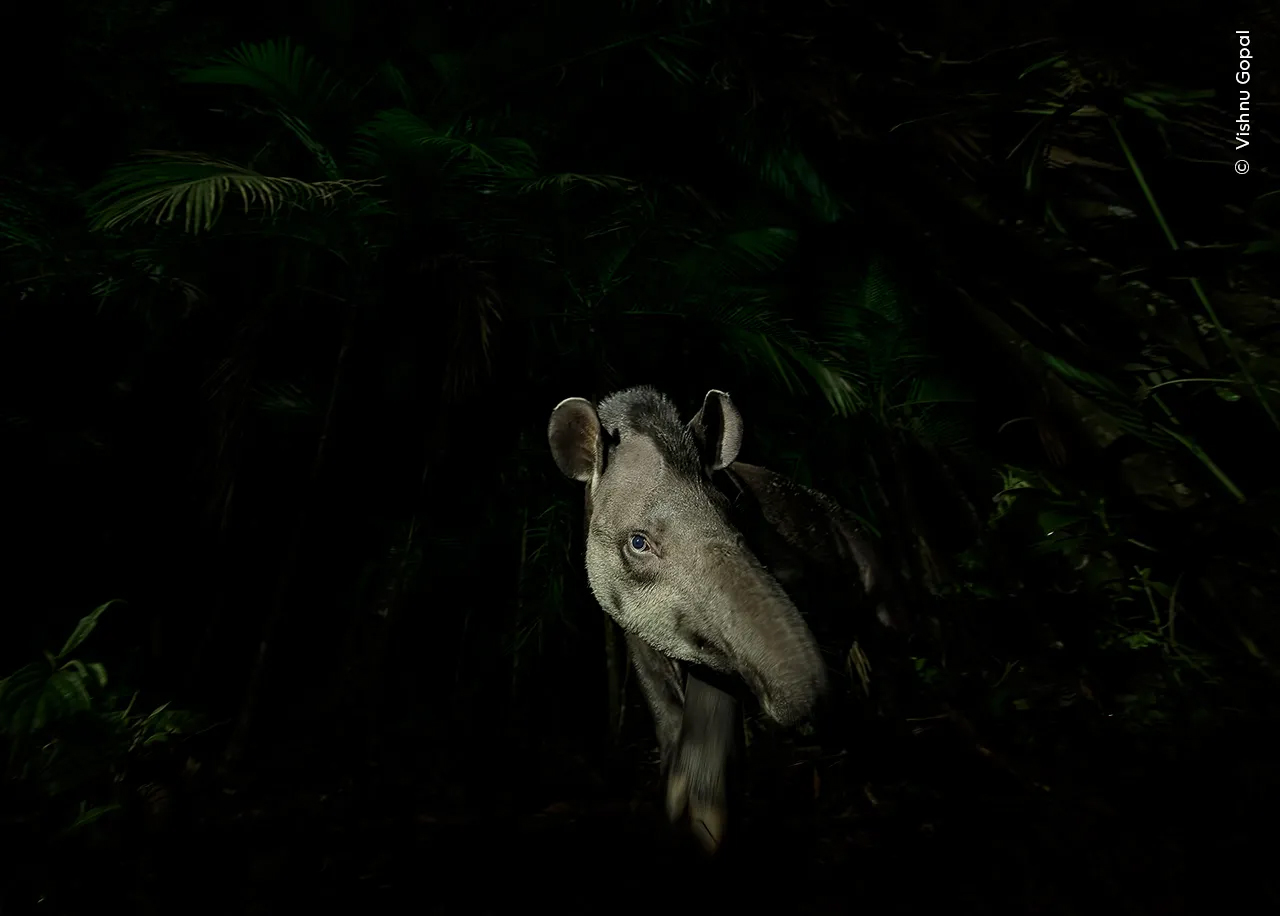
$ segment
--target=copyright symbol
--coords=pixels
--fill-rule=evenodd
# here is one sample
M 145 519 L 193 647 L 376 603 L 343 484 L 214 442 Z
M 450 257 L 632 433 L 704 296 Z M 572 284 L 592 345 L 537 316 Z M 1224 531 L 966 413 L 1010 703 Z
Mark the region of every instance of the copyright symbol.
M 1234 169 L 1236 173 L 1242 175 L 1248 172 L 1250 167 L 1248 162 L 1242 159 L 1236 161 L 1234 164 Z

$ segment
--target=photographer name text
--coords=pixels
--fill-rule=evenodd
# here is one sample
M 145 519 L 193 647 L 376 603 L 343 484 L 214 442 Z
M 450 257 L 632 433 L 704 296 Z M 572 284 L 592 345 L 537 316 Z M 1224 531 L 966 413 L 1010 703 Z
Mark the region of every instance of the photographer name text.
M 1235 150 L 1239 152 L 1250 145 L 1250 135 L 1252 130 L 1251 111 L 1252 90 L 1247 87 L 1251 81 L 1253 57 L 1251 46 L 1250 34 L 1248 30 L 1237 30 L 1238 47 L 1237 66 L 1234 78 L 1239 87 L 1235 126 Z M 1250 167 L 1247 160 L 1241 158 L 1235 162 L 1234 169 L 1239 174 L 1247 173 Z

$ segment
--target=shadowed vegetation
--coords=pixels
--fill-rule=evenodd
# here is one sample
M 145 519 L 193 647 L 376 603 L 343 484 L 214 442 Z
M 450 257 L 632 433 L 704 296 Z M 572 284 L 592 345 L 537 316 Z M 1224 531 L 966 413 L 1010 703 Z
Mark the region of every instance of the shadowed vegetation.
M 833 494 L 875 534 L 917 625 L 905 649 L 849 645 L 850 671 L 874 685 L 851 746 L 813 748 L 749 723 L 755 762 L 748 875 L 788 875 L 785 888 L 703 880 L 712 907 L 782 896 L 793 911 L 840 912 L 870 900 L 895 913 L 944 899 L 974 912 L 1090 913 L 1103 898 L 1132 913 L 1181 913 L 1234 904 L 1213 876 L 1261 861 L 1251 828 L 1276 802 L 1275 758 L 1265 752 L 1276 709 L 1280 407 L 1277 202 L 1274 85 L 1256 68 L 1254 143 L 1235 150 L 1237 28 L 1275 48 L 1275 13 L 1145 5 L 1130 17 L 1097 5 L 1001 9 L 720 2 L 401 5 L 327 0 L 288 14 L 254 6 L 44 4 L 29 32 L 47 81 L 10 62 L 17 98 L 0 149 L 0 418 L 11 609 L 0 624 L 4 832 L 18 836 L 0 906 L 71 914 L 123 892 L 137 912 L 167 911 L 178 893 L 213 912 L 285 912 L 320 901 L 480 913 L 550 900 L 570 909 L 664 874 L 649 717 L 627 673 L 622 640 L 586 591 L 579 496 L 549 460 L 545 422 L 559 400 L 654 383 L 690 412 L 709 387 L 729 389 L 747 421 L 743 456 Z M 1270 870 L 1246 872 L 1252 898 L 1280 902 Z

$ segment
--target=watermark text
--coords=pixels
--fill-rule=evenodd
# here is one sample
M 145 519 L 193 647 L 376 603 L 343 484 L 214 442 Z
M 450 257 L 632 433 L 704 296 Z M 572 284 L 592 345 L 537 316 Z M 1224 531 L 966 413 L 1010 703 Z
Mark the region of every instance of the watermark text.
M 1237 30 L 1238 49 L 1237 66 L 1234 78 L 1239 87 L 1238 92 L 1235 126 L 1235 149 L 1237 153 L 1250 146 L 1252 127 L 1252 89 L 1247 88 L 1252 78 L 1252 70 L 1253 56 L 1251 46 L 1250 34 L 1248 30 Z M 1238 174 L 1245 174 L 1251 169 L 1247 159 L 1241 158 L 1234 162 L 1234 171 Z

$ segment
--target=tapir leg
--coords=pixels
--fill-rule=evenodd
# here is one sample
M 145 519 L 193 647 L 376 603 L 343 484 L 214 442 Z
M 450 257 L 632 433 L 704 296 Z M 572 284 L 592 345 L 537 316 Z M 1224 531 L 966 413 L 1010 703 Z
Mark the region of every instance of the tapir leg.
M 691 672 L 687 677 L 683 667 L 628 633 L 627 641 L 638 678 L 652 710 L 667 784 L 667 811 L 673 823 L 688 812 L 694 833 L 707 852 L 715 852 L 724 838 L 728 817 L 728 767 L 736 748 L 740 722 L 738 702 L 732 695 Z

